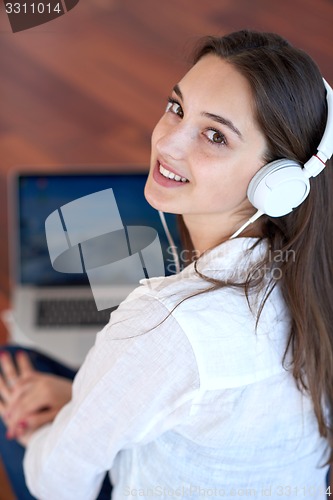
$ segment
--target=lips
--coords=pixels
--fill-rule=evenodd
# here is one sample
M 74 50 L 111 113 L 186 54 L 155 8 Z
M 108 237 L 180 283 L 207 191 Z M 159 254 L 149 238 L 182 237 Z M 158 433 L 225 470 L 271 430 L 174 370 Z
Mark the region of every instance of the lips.
M 164 163 L 162 164 L 158 159 L 155 166 L 153 173 L 153 177 L 156 182 L 161 185 L 169 188 L 185 186 L 190 181 L 185 177 L 178 172 L 172 169 Z

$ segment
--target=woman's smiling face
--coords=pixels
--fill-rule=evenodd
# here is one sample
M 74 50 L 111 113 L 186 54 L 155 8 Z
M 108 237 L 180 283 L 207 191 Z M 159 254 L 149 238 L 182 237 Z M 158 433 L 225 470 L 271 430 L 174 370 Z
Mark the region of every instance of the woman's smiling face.
M 149 203 L 158 210 L 179 214 L 183 214 L 185 222 L 193 223 L 203 217 L 207 223 L 221 224 L 222 232 L 227 231 L 226 224 L 232 231 L 232 226 L 255 212 L 247 198 L 247 187 L 252 177 L 264 163 L 266 141 L 255 120 L 254 103 L 250 87 L 246 79 L 229 63 L 214 55 L 208 55 L 199 60 L 174 88 L 165 112 L 153 131 L 150 171 L 145 190 L 145 195 Z

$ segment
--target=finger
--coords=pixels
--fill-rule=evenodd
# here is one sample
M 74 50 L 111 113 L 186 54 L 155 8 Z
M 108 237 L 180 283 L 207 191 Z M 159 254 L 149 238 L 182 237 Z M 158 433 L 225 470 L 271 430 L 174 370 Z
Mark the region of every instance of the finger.
M 26 377 L 31 375 L 35 370 L 27 353 L 23 351 L 19 351 L 16 355 L 16 361 L 18 369 L 18 371 L 21 377 Z
M 17 408 L 21 404 L 19 403 L 20 399 L 24 393 L 28 390 L 28 384 L 23 384 L 19 379 L 13 390 L 10 392 L 5 383 L 3 387 L 3 393 L 4 391 L 6 396 L 2 397 L 4 405 L 2 416 L 6 423 L 12 416 L 12 412 L 17 410 Z M 1 380 L 0 383 L 1 385 Z M 1 389 L 0 392 L 1 394 Z
M 0 398 L 0 417 L 3 418 L 6 410 L 6 406 L 5 405 L 1 400 Z
M 19 437 L 26 433 L 28 429 L 28 422 L 25 420 L 23 420 L 19 422 L 15 428 L 12 428 L 8 427 L 7 432 L 7 437 L 12 437 L 17 439 Z
M 20 394 L 23 390 L 23 387 L 20 387 L 20 382 L 18 382 L 12 391 L 9 389 L 2 376 L 0 374 L 0 416 L 6 423 L 12 406 L 15 401 L 19 398 Z
M 5 351 L 1 351 L 0 354 L 0 364 L 3 378 L 8 387 L 10 388 L 14 386 L 18 376 L 17 370 L 13 361 L 12 357 L 9 353 Z
M 27 426 L 28 429 L 33 431 L 44 425 L 53 421 L 57 414 L 59 410 L 57 409 L 49 409 L 51 410 L 46 410 L 42 412 L 33 414 L 34 415 L 29 415 L 26 420 L 28 427 Z
M 28 425 L 27 421 L 23 420 L 22 420 L 14 426 L 8 425 L 7 427 L 6 434 L 6 438 L 9 439 L 17 439 L 18 437 L 23 435 L 28 429 Z
M 13 398 L 9 400 L 6 406 L 6 410 L 4 416 L 7 422 L 11 427 L 15 427 L 19 421 L 25 418 L 29 414 L 40 411 L 46 406 L 44 399 L 42 395 L 34 385 L 28 385 L 22 388 L 22 391 L 15 400 Z
M 36 414 L 29 415 L 25 418 L 19 421 L 14 425 L 8 425 L 6 435 L 7 439 L 18 439 L 23 435 L 28 432 L 32 432 L 44 425 L 53 421 L 58 412 L 57 410 L 52 409 L 46 410 Z
M 11 392 L 5 382 L 4 378 L 0 375 L 0 396 L 3 402 L 5 403 L 10 399 L 11 393 Z
M 33 434 L 33 432 L 28 430 L 22 429 L 20 428 L 17 433 L 17 435 L 10 434 L 8 431 L 6 434 L 7 439 L 17 439 L 18 442 L 24 447 L 26 447 L 28 444 Z

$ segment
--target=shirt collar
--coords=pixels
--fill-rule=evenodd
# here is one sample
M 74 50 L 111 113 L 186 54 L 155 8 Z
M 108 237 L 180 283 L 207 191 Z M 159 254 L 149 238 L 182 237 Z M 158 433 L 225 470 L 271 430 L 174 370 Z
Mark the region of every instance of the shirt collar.
M 196 266 L 199 272 L 209 277 L 213 277 L 217 279 L 231 279 L 237 281 L 243 281 L 247 278 L 248 271 L 253 265 L 263 259 L 267 252 L 268 243 L 266 239 L 261 240 L 258 238 L 248 238 L 240 237 L 225 242 L 204 253 L 198 260 Z

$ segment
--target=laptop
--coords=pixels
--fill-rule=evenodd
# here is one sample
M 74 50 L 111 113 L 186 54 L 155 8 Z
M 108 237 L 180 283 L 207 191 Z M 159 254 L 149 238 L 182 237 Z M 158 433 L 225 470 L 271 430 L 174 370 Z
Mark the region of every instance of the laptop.
M 138 285 L 141 278 L 157 275 L 169 275 L 175 272 L 175 263 L 158 212 L 147 203 L 143 194 L 147 173 L 137 172 L 128 173 L 123 167 L 97 173 L 93 167 L 82 171 L 62 171 L 14 172 L 10 178 L 9 210 L 12 304 L 10 331 L 11 341 L 35 348 L 74 368 L 79 366 L 94 343 L 96 333 L 109 321 L 110 313 Z M 180 244 L 177 234 L 176 217 L 166 213 L 167 224 L 178 249 Z M 152 254 L 152 247 L 159 260 L 158 248 L 162 256 L 162 268 L 161 262 L 147 273 Z M 130 244 L 132 249 L 126 254 L 121 244 L 114 245 L 114 241 Z M 104 304 L 99 298 L 104 291 L 107 299 Z M 126 273 L 132 267 L 140 272 Z M 94 263 L 88 268 L 88 258 Z M 68 243 L 68 234 L 72 239 L 72 243 Z M 97 211 L 92 214 L 91 206 Z M 72 221 L 72 234 L 70 227 Z

